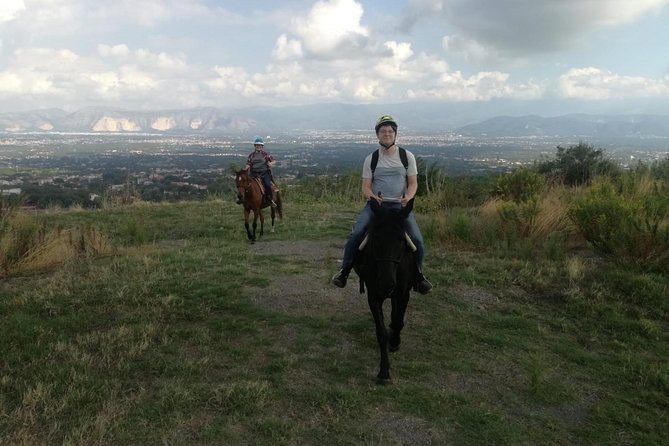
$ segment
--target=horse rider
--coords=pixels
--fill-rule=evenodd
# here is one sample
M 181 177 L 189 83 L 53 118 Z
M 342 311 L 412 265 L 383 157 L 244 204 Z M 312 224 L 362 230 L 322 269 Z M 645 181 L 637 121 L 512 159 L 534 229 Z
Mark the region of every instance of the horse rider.
M 276 162 L 264 149 L 264 142 L 262 138 L 259 137 L 254 140 L 254 150 L 248 157 L 244 169 L 249 172 L 252 177 L 261 179 L 263 183 L 265 191 L 265 195 L 267 202 L 275 209 L 277 206 L 273 199 L 272 176 L 271 169 L 275 166 Z
M 417 191 L 417 167 L 414 155 L 396 144 L 396 138 L 398 125 L 391 115 L 383 115 L 376 121 L 375 130 L 379 142 L 379 146 L 376 151 L 366 157 L 363 164 L 362 177 L 362 193 L 367 203 L 359 215 L 346 242 L 342 262 L 341 270 L 334 275 L 331 280 L 334 285 L 341 288 L 346 286 L 347 279 L 353 266 L 355 254 L 361 241 L 364 237 L 367 227 L 373 217 L 373 213 L 370 207 L 371 200 L 377 201 L 382 207 L 397 210 L 405 207 L 410 200 L 414 198 Z M 421 295 L 430 292 L 433 286 L 423 275 L 422 270 L 425 253 L 423 238 L 412 211 L 408 216 L 406 222 L 406 230 L 416 247 L 416 261 L 417 273 L 416 288 Z

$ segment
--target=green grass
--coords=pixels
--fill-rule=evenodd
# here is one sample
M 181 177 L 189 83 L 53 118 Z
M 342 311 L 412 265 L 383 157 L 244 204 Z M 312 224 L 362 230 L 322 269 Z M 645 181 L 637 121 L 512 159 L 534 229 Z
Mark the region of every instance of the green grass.
M 463 227 L 456 231 L 458 249 L 428 235 L 427 273 L 437 286 L 430 296 L 412 296 L 400 351 L 391 355 L 393 385 L 379 387 L 375 382 L 378 354 L 373 326 L 364 297 L 346 297 L 327 283 L 359 206 L 323 203 L 286 203 L 286 218 L 254 246 L 246 243 L 240 207 L 228 202 L 207 202 L 40 214 L 52 226 L 94 225 L 110 237 L 116 254 L 102 259 L 82 259 L 51 271 L 0 281 L 0 444 L 422 444 L 663 444 L 669 411 L 669 277 L 624 270 L 599 259 L 572 253 L 530 259 L 527 252 L 505 251 L 498 246 L 471 251 L 462 244 Z M 278 250 L 279 242 L 288 247 L 301 243 L 327 247 L 319 258 Z M 430 225 L 431 215 L 420 215 L 421 225 Z

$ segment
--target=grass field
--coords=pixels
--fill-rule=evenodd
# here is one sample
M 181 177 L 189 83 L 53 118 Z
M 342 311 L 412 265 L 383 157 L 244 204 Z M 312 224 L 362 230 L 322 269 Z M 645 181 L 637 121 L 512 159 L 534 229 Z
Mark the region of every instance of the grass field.
M 52 227 L 94 226 L 107 236 L 113 249 L 104 256 L 79 259 L 49 270 L 0 280 L 0 444 L 70 444 L 445 445 L 573 445 L 665 445 L 669 414 L 669 277 L 617 267 L 582 249 L 551 259 L 545 256 L 494 249 L 476 249 L 427 237 L 427 273 L 436 288 L 428 296 L 412 295 L 401 350 L 391 356 L 393 385 L 377 386 L 378 349 L 365 297 L 358 294 L 356 279 L 343 291 L 328 284 L 360 204 L 286 203 L 286 218 L 254 245 L 246 243 L 240 208 L 231 202 L 217 200 L 197 203 L 146 205 L 98 211 L 63 211 L 34 216 Z M 436 216 L 418 215 L 421 225 L 429 228 Z

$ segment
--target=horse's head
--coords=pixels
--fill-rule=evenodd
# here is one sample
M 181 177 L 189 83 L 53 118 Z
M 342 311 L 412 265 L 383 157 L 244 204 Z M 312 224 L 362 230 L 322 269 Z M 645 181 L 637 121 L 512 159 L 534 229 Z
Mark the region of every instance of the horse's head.
M 239 202 L 244 202 L 245 193 L 250 181 L 250 178 L 246 170 L 243 169 L 235 172 L 235 178 L 237 193 L 237 197 Z
M 373 199 L 370 205 L 375 217 L 369 232 L 369 243 L 370 255 L 368 259 L 374 262 L 374 274 L 371 279 L 376 282 L 375 286 L 381 296 L 387 297 L 394 291 L 398 283 L 398 272 L 402 261 L 409 251 L 407 244 L 405 226 L 406 219 L 413 207 L 413 200 L 410 201 L 406 207 L 396 211 L 383 208 Z

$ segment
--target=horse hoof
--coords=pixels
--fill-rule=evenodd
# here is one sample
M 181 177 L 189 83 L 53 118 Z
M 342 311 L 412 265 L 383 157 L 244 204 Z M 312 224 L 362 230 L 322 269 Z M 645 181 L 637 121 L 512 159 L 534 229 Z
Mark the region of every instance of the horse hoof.
M 390 376 L 386 377 L 388 378 L 383 378 L 379 376 L 377 376 L 376 383 L 378 385 L 387 385 L 392 384 L 392 380 Z

